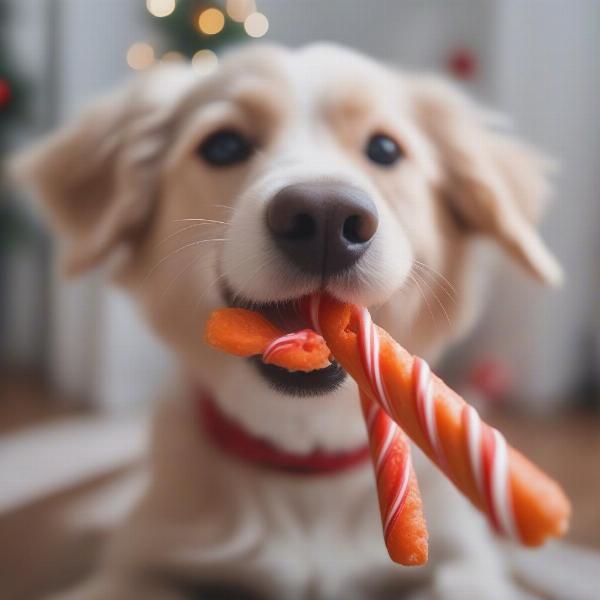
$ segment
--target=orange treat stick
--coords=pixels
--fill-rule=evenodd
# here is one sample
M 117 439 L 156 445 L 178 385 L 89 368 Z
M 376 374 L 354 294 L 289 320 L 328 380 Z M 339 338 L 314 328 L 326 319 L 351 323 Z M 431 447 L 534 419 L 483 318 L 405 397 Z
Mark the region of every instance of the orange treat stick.
M 213 347 L 235 355 L 244 357 L 262 355 L 264 363 L 276 365 L 291 371 L 311 371 L 327 367 L 330 363 L 329 358 L 330 352 L 323 338 L 311 330 L 304 330 L 290 334 L 286 334 L 256 312 L 240 308 L 223 308 L 213 312 L 206 325 L 205 336 L 207 343 Z
M 502 434 L 482 421 L 475 410 L 431 372 L 425 361 L 411 355 L 391 338 L 383 329 L 374 326 L 366 309 L 342 304 L 329 297 L 310 297 L 307 309 L 308 314 L 319 317 L 313 326 L 322 333 L 336 359 L 355 379 L 363 393 L 378 403 L 421 449 L 488 518 L 498 532 L 529 546 L 541 545 L 548 537 L 562 536 L 568 527 L 570 504 L 561 487 L 517 451 L 507 445 Z
M 385 543 L 392 561 L 407 566 L 414 566 L 426 563 L 428 555 L 428 537 L 420 493 L 412 462 L 409 442 L 402 430 L 391 419 L 369 396 L 361 392 L 361 401 L 364 417 L 366 422 L 378 494 Z
M 380 407 L 366 395 L 360 394 L 367 426 L 372 458 L 375 471 L 385 542 L 392 560 L 405 566 L 422 565 L 427 561 L 428 552 L 426 524 L 423 515 L 422 502 L 412 463 L 408 440 L 401 430 Z M 245 309 L 227 308 L 214 311 L 207 324 L 205 338 L 211 346 L 239 356 L 249 356 L 261 354 L 264 362 L 278 365 L 291 370 L 312 370 L 315 365 L 329 365 L 330 352 L 322 336 L 311 330 L 304 330 L 286 335 L 259 314 Z

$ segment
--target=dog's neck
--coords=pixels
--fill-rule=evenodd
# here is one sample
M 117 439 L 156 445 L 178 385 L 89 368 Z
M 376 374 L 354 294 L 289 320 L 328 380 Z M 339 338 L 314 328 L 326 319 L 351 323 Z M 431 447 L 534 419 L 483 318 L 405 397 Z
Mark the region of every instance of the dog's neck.
M 361 465 L 368 459 L 370 452 L 367 444 L 345 452 L 330 452 L 318 450 L 303 454 L 290 452 L 254 435 L 237 423 L 232 420 L 220 410 L 209 393 L 202 390 L 196 392 L 194 396 L 200 425 L 207 436 L 220 450 L 237 459 L 260 467 L 289 473 L 310 475 L 331 473 L 346 470 Z

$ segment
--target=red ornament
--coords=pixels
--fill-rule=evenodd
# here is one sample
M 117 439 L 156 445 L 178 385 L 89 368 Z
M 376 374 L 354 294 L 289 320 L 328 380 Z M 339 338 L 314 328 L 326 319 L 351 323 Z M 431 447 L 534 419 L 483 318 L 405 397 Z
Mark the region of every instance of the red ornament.
M 9 103 L 12 97 L 12 89 L 8 81 L 4 79 L 0 79 L 0 109 L 5 108 Z
M 476 55 L 472 51 L 467 48 L 461 48 L 452 52 L 449 57 L 447 63 L 448 70 L 458 79 L 465 80 L 472 80 L 476 75 L 478 68 L 478 63 Z
M 506 397 L 510 391 L 512 386 L 513 378 L 511 370 L 509 366 L 501 360 L 489 358 L 491 359 L 482 360 L 476 364 L 469 375 L 469 381 L 472 386 L 491 400 L 500 400 Z

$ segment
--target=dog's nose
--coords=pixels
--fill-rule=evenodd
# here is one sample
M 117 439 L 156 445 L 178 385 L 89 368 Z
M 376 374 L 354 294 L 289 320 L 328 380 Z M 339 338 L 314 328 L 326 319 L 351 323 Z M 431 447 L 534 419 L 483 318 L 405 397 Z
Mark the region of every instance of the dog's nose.
M 289 185 L 283 188 L 272 198 L 267 207 L 267 225 L 277 245 L 297 267 L 306 272 L 324 277 L 344 271 L 355 264 L 368 247 L 378 227 L 378 213 L 374 204 L 365 192 L 353 186 L 329 183 L 316 182 Z

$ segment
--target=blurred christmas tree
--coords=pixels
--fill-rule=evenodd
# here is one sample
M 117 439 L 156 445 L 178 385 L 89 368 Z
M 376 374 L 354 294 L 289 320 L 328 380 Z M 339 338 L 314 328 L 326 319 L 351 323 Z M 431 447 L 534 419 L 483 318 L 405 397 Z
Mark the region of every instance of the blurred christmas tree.
M 212 70 L 218 62 L 217 54 L 223 47 L 249 39 L 262 37 L 267 33 L 269 25 L 267 17 L 258 11 L 255 0 L 229 0 L 221 2 L 205 0 L 146 0 L 146 8 L 164 34 L 168 48 L 159 58 L 165 61 L 191 59 L 193 64 L 206 71 Z M 127 59 L 130 66 L 135 69 L 145 68 L 155 61 L 154 49 L 145 43 L 136 43 L 129 50 Z
M 25 115 L 26 107 L 26 90 L 19 75 L 13 65 L 7 46 L 6 39 L 8 19 L 8 5 L 6 1 L 0 0 L 0 160 L 5 158 L 15 127 Z M 25 235 L 29 228 L 24 214 L 12 200 L 6 189 L 3 172 L 0 168 L 0 251 L 5 250 Z

